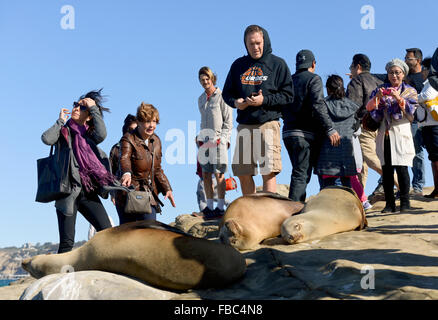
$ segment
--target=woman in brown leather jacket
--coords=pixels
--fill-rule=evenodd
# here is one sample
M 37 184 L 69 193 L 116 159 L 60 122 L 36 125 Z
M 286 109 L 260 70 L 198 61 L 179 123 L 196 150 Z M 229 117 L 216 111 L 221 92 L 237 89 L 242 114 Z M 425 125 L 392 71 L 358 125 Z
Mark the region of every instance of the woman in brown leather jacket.
M 137 121 L 138 125 L 136 129 L 125 134 L 121 140 L 121 154 L 120 163 L 122 175 L 121 180 L 122 185 L 127 186 L 133 185 L 136 190 L 144 190 L 149 187 L 155 197 L 151 203 L 153 210 L 153 214 L 128 214 L 122 213 L 120 217 L 120 223 L 143 220 L 156 220 L 156 212 L 161 212 L 160 205 L 161 202 L 158 197 L 159 192 L 166 196 L 164 199 L 168 198 L 174 208 L 175 204 L 170 184 L 161 167 L 161 159 L 162 155 L 161 146 L 161 142 L 158 136 L 154 134 L 156 126 L 159 122 L 159 115 L 158 111 L 153 105 L 142 102 L 137 111 Z M 115 200 L 123 206 L 126 200 L 126 194 L 119 193 Z M 153 175 L 153 179 L 151 178 L 152 170 L 152 162 L 154 166 Z M 154 161 L 151 160 L 154 156 Z

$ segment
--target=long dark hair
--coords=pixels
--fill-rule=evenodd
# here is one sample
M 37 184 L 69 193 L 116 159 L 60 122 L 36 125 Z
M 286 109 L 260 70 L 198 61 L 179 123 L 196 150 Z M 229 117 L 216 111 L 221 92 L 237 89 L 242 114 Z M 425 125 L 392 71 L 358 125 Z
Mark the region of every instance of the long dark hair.
M 345 97 L 345 92 L 343 80 L 340 76 L 336 75 L 330 75 L 327 80 L 326 83 L 327 92 L 332 98 L 337 100 L 342 98 Z
M 110 109 L 103 106 L 102 103 L 106 100 L 102 94 L 102 92 L 103 88 L 100 89 L 91 91 L 79 97 L 78 101 L 87 98 L 93 99 L 95 103 L 98 108 L 100 113 L 103 119 L 103 112 L 110 112 Z M 88 124 L 89 126 L 88 132 L 94 130 L 94 122 L 92 118 L 91 120 L 87 122 L 87 126 Z
M 125 119 L 124 122 L 124 124 L 122 128 L 122 133 L 123 135 L 127 132 L 129 131 L 129 127 L 134 123 L 137 123 L 137 119 L 134 115 L 130 114 L 128 114 Z

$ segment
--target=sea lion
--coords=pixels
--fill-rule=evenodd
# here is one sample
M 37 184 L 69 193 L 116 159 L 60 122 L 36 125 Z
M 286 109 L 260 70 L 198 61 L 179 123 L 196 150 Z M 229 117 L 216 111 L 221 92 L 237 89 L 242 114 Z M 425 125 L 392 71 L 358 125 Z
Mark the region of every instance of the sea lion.
M 166 289 L 183 290 L 194 288 L 204 288 L 223 287 L 240 279 L 245 274 L 246 266 L 244 257 L 235 249 L 228 245 L 193 237 L 177 229 L 156 221 L 138 221 L 100 231 L 84 245 L 67 253 L 48 255 L 39 255 L 22 261 L 23 268 L 36 278 L 66 270 L 66 266 L 76 271 L 89 270 L 98 270 L 112 272 L 131 276 L 144 281 L 153 286 Z
M 325 188 L 307 202 L 304 208 L 300 214 L 286 219 L 281 226 L 281 234 L 283 239 L 291 244 L 322 238 L 328 235 L 357 229 L 360 230 L 367 226 L 367 222 L 363 206 L 356 194 L 351 188 L 339 186 Z
M 245 250 L 252 249 L 263 240 L 279 236 L 281 232 L 281 225 L 285 219 L 301 211 L 304 205 L 300 202 L 295 202 L 286 197 L 273 193 L 262 192 L 254 194 L 242 196 L 233 201 L 228 207 L 220 223 L 219 237 L 222 242 L 240 250 Z

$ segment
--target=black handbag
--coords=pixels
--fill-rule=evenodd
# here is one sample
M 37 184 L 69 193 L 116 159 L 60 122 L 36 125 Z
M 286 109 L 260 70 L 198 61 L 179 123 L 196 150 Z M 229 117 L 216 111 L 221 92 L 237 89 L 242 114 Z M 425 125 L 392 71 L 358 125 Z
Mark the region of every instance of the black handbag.
M 60 142 L 58 141 L 54 154 L 53 152 L 54 146 L 52 145 L 50 149 L 49 157 L 43 158 L 37 160 L 38 184 L 35 201 L 45 203 L 60 199 L 69 195 L 72 191 L 70 177 L 70 156 L 71 158 L 70 148 L 66 148 L 60 151 Z

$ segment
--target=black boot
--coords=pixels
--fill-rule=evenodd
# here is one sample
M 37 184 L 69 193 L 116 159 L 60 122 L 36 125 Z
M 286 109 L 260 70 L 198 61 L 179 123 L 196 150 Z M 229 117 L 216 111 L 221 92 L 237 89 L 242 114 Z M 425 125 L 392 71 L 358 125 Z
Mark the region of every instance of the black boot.
M 401 198 L 400 201 L 400 212 L 405 212 L 410 210 L 411 209 L 410 205 L 410 201 L 408 197 L 407 199 L 405 198 Z
M 427 195 L 424 195 L 425 198 L 438 198 L 438 161 L 435 161 L 431 163 L 434 182 L 434 189 L 431 194 Z
M 386 203 L 386 204 L 385 208 L 381 211 L 381 213 L 394 212 L 396 212 L 396 208 L 395 203 Z
M 408 169 L 406 166 L 400 166 L 396 168 L 399 181 L 400 193 L 400 212 L 405 212 L 410 210 L 411 209 L 410 204 L 410 198 L 409 194 L 410 186 L 410 179 Z

